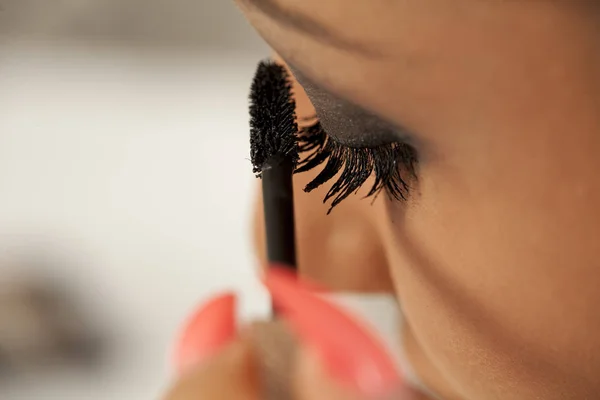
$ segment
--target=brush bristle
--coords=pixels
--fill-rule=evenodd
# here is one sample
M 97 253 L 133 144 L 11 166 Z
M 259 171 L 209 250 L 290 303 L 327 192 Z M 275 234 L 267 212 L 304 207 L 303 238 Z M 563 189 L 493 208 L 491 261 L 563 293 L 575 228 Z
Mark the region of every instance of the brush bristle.
M 299 159 L 297 139 L 298 128 L 296 123 L 295 102 L 292 97 L 290 80 L 287 71 L 283 67 L 272 62 L 263 61 L 259 64 L 251 87 L 250 102 L 250 133 L 251 159 L 253 166 L 253 172 L 259 177 L 264 169 L 270 166 L 274 160 L 290 159 L 295 167 Z

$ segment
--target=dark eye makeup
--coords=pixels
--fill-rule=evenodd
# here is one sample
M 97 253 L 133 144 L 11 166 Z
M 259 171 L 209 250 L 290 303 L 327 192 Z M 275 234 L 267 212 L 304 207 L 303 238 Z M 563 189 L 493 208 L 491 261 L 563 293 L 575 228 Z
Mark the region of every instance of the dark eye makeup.
M 418 160 L 416 151 L 408 144 L 397 142 L 386 144 L 371 148 L 367 147 L 355 148 L 341 144 L 327 135 L 320 122 L 316 121 L 312 124 L 300 128 L 299 141 L 299 147 L 301 158 L 295 173 L 305 172 L 323 164 L 325 165 L 319 174 L 305 187 L 305 191 L 309 192 L 334 178 L 341 172 L 324 198 L 324 202 L 332 200 L 328 214 L 340 203 L 350 195 L 357 192 L 365 183 L 370 176 L 374 173 L 374 182 L 366 197 L 375 197 L 384 189 L 391 198 L 397 200 L 406 200 L 410 190 L 409 181 L 417 179 L 416 168 Z
M 406 200 L 410 190 L 410 183 L 417 179 L 416 169 L 418 161 L 418 155 L 414 147 L 408 143 L 409 136 L 404 129 L 400 129 L 357 106 L 335 96 L 310 81 L 295 69 L 291 68 L 298 82 L 303 86 L 317 113 L 315 117 L 302 121 L 298 121 L 300 129 L 298 139 L 301 158 L 295 173 L 300 173 L 324 165 L 319 174 L 304 188 L 307 193 L 335 178 L 336 179 L 324 198 L 324 202 L 332 201 L 328 213 L 336 206 L 353 193 L 357 192 L 366 182 L 370 176 L 374 176 L 373 184 L 365 197 L 375 197 L 384 189 L 389 197 L 396 200 Z

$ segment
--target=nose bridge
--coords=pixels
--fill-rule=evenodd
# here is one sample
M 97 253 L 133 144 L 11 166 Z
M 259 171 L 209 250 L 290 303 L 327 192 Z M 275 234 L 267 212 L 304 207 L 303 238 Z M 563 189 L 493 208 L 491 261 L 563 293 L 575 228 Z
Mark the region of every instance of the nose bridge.
M 391 291 L 392 287 L 386 255 L 378 228 L 376 216 L 380 206 L 379 202 L 372 204 L 370 199 L 364 199 L 358 195 L 351 196 L 334 209 L 330 215 L 326 215 L 327 205 L 321 204 L 325 190 L 316 193 L 300 194 L 304 198 L 298 202 L 298 240 L 300 268 L 305 275 L 324 283 L 336 290 L 368 292 Z

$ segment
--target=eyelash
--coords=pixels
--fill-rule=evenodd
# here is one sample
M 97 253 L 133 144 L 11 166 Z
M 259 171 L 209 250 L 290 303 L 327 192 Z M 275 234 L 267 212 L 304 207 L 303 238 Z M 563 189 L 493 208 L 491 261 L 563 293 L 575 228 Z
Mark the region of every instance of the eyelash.
M 417 179 L 416 166 L 418 159 L 416 150 L 411 146 L 405 143 L 399 142 L 382 145 L 371 148 L 354 148 L 343 145 L 330 138 L 317 119 L 311 119 L 313 123 L 299 129 L 298 146 L 302 157 L 297 166 L 295 173 L 305 172 L 326 163 L 323 169 L 312 181 L 308 183 L 304 190 L 308 193 L 334 178 L 338 172 L 343 171 L 327 193 L 323 202 L 332 201 L 328 214 L 341 202 L 351 194 L 357 192 L 373 173 L 375 177 L 375 182 L 366 196 L 376 198 L 379 193 L 385 189 L 389 197 L 396 200 L 406 200 L 410 190 L 406 177 Z

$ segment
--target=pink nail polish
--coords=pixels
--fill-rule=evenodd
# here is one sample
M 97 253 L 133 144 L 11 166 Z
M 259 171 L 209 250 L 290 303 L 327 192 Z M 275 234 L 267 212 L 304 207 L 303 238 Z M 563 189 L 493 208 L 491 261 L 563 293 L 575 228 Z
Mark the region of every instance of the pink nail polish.
M 234 339 L 236 335 L 236 298 L 234 293 L 226 293 L 211 299 L 193 314 L 186 324 L 175 349 L 174 358 L 175 367 L 180 374 L 192 367 L 205 361 L 215 354 Z
M 264 282 L 283 317 L 287 321 L 303 343 L 313 348 L 320 356 L 327 370 L 336 381 L 345 386 L 368 398 L 383 398 L 396 390 L 400 384 L 400 377 L 393 361 L 382 344 L 355 318 L 336 306 L 306 289 L 311 286 L 300 283 L 293 275 L 286 271 L 271 268 L 266 272 Z

